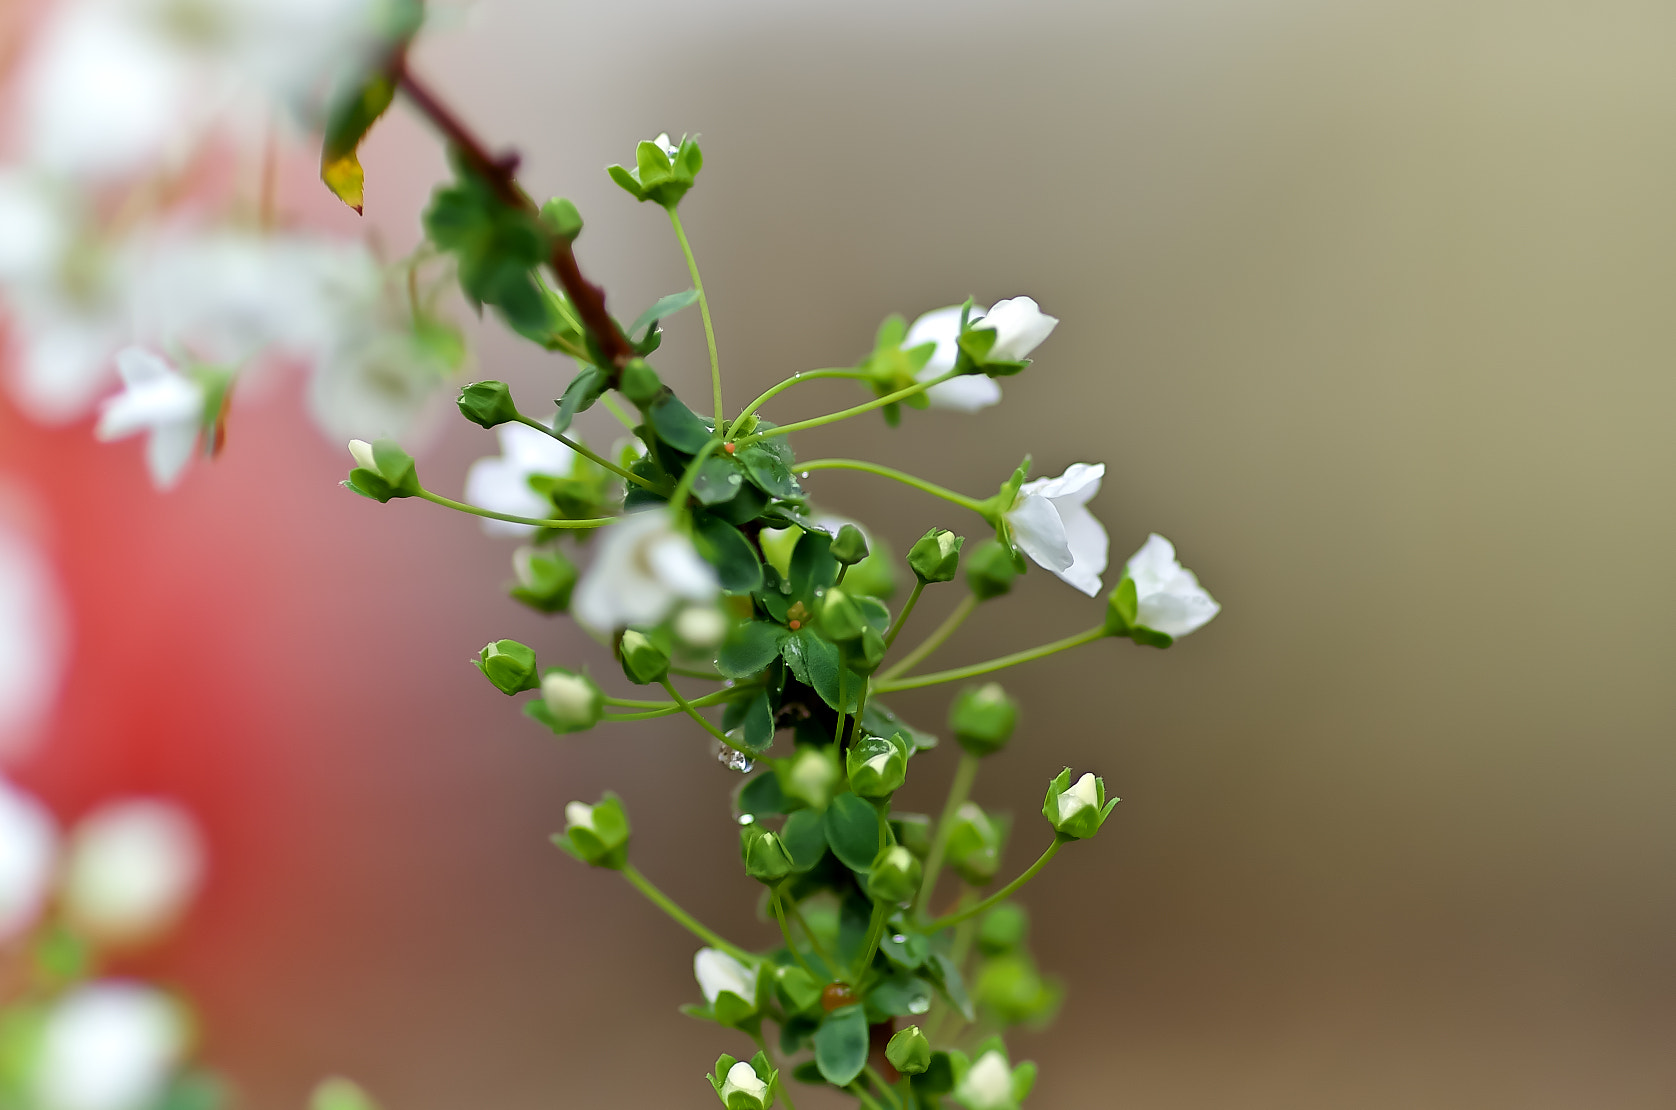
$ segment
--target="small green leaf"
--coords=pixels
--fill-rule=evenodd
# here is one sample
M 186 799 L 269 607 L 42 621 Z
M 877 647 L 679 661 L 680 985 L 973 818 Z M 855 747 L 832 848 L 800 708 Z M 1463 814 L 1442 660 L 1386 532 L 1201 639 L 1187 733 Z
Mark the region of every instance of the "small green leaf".
M 337 197 L 359 214 L 363 213 L 364 195 L 364 171 L 358 159 L 358 149 L 365 136 L 393 101 L 396 86 L 389 73 L 380 72 L 372 75 L 352 93 L 331 107 L 325 128 L 321 159 L 321 179 Z
M 803 628 L 787 638 L 781 645 L 781 654 L 798 679 L 815 690 L 828 705 L 837 708 L 838 704 L 839 651 L 837 647 L 817 634 L 813 629 Z M 845 712 L 853 711 L 862 685 L 859 677 L 853 676 L 845 682 Z
M 587 366 L 571 382 L 558 402 L 558 413 L 553 427 L 556 432 L 563 433 L 569 428 L 576 414 L 590 408 L 606 390 L 609 383 L 609 377 L 605 371 L 596 366 Z
M 869 871 L 883 844 L 881 825 L 878 812 L 872 804 L 856 795 L 846 793 L 834 798 L 825 815 L 825 832 L 827 842 L 838 859 L 853 871 L 863 875 Z
M 741 679 L 754 676 L 771 663 L 779 654 L 781 644 L 791 633 L 782 626 L 768 621 L 753 621 L 737 626 L 719 652 L 716 664 L 718 671 L 728 678 Z
M 688 455 L 696 455 L 712 437 L 712 430 L 682 402 L 672 395 L 667 395 L 653 404 L 648 412 L 652 426 L 662 441 L 669 446 Z
M 788 804 L 777 776 L 771 770 L 747 780 L 740 788 L 735 799 L 735 809 L 742 815 L 750 815 L 758 819 L 784 813 Z
M 708 513 L 694 513 L 694 539 L 699 551 L 716 569 L 723 589 L 733 593 L 747 593 L 762 586 L 762 567 L 754 548 L 739 530 L 727 521 Z
M 641 341 L 649 338 L 654 326 L 662 320 L 679 312 L 697 302 L 699 293 L 690 289 L 685 291 L 664 296 L 643 312 L 628 329 L 628 334 L 631 338 L 644 332 Z
M 743 723 L 743 745 L 754 753 L 760 754 L 768 749 L 772 743 L 775 731 L 773 709 L 765 690 L 749 700 Z
M 745 484 L 745 477 L 742 467 L 730 457 L 725 455 L 712 455 L 701 464 L 695 476 L 691 487 L 693 496 L 702 504 L 708 507 L 719 505 L 731 501 L 741 493 Z
M 792 860 L 794 871 L 805 872 L 816 866 L 824 855 L 828 846 L 823 815 L 818 810 L 804 809 L 791 814 L 787 819 L 780 834 L 783 843 Z
M 736 455 L 758 487 L 771 496 L 783 499 L 801 499 L 805 495 L 790 469 L 777 455 L 756 443 L 740 449 Z
M 866 1063 L 869 1046 L 868 1026 L 863 1006 L 853 1005 L 835 1010 L 825 1016 L 814 1036 L 816 1064 L 822 1076 L 829 1082 L 841 1087 L 849 1085 L 860 1075 Z
M 793 594 L 807 605 L 813 605 L 818 592 L 832 586 L 836 579 L 838 564 L 830 553 L 831 537 L 822 531 L 813 530 L 803 533 L 793 551 L 790 569 L 790 582 Z

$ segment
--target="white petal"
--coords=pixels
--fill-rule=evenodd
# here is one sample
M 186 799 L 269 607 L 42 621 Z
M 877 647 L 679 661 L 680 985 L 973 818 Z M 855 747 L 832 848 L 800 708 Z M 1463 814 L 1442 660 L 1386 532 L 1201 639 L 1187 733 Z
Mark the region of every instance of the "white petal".
M 47 1017 L 33 1074 L 34 1104 L 54 1110 L 136 1110 L 148 1106 L 160 1095 L 186 1045 L 186 1030 L 177 1006 L 159 991 L 136 984 L 107 981 L 77 988 L 60 999 Z
M 1129 576 L 1135 581 L 1138 595 L 1152 594 L 1164 589 L 1167 583 L 1171 581 L 1180 568 L 1172 543 L 1154 532 L 1136 553 L 1127 561 L 1126 568 Z
M 992 359 L 1008 361 L 1023 361 L 1053 331 L 1059 320 L 1041 312 L 1036 302 L 1028 297 L 1016 297 L 998 302 L 984 319 L 983 328 L 996 331 L 997 337 L 989 353 Z
M 593 806 L 581 802 L 573 801 L 566 804 L 565 811 L 567 823 L 571 826 L 589 829 L 593 829 Z M 546 694 L 546 683 L 544 679 L 543 688 L 543 693 Z
M 1066 506 L 1063 502 L 1056 502 L 1073 560 L 1071 566 L 1062 571 L 1056 572 L 1061 579 L 1091 597 L 1098 595 L 1102 588 L 1101 576 L 1107 568 L 1109 557 L 1109 538 L 1104 527 L 1087 508 L 1081 505 Z
M 1084 504 L 1098 493 L 1105 471 L 1105 464 L 1073 463 L 1059 477 L 1034 479 L 1023 484 L 1020 489 L 1020 494 L 1035 494 L 1059 502 L 1063 500 L 1075 504 Z
M 577 455 L 568 446 L 548 434 L 520 423 L 507 423 L 497 428 L 503 456 L 530 472 L 561 477 L 570 475 Z
M 348 443 L 348 450 L 357 466 L 378 473 L 378 468 L 371 444 L 362 439 L 351 439 Z
M 905 351 L 932 341 L 936 347 L 920 376 L 937 376 L 952 370 L 956 362 L 962 306 L 955 305 L 928 312 L 916 319 L 909 329 L 901 345 Z M 971 317 L 975 319 L 983 316 L 983 308 L 974 306 Z
M 962 413 L 972 413 L 999 403 L 1002 396 L 1000 386 L 994 379 L 984 375 L 968 375 L 959 376 L 930 387 L 925 393 L 931 408 Z M 917 379 L 922 380 L 934 375 L 922 371 Z
M 733 1091 L 743 1091 L 759 1099 L 763 1098 L 767 1092 L 767 1084 L 762 1080 L 749 1062 L 740 1060 L 731 1067 L 726 1076 L 722 1092 L 724 1098 Z
M 464 493 L 467 503 L 506 514 L 542 519 L 551 514 L 551 504 L 528 485 L 528 472 L 500 456 L 477 459 L 468 470 Z M 492 535 L 523 536 L 536 530 L 534 526 L 485 518 L 482 522 L 484 531 Z
M 32 924 L 45 900 L 56 854 L 57 836 L 55 825 L 48 810 L 33 797 L 0 780 L 0 944 L 10 940 Z
M 23 750 L 26 743 L 35 738 L 58 693 L 67 650 L 68 626 L 61 589 L 51 564 L 34 545 L 0 523 L 0 764 Z M 0 939 L 4 939 L 7 895 L 0 892 Z M 6 854 L 5 833 L 0 833 L 0 857 Z M 6 880 L 0 877 L 0 888 L 6 887 Z
M 204 847 L 195 823 L 179 806 L 157 800 L 139 799 L 108 804 L 82 820 L 71 832 L 62 892 L 66 914 L 81 932 L 109 944 L 127 944 L 152 939 L 177 920 L 198 890 L 204 870 Z
M 1014 539 L 1020 549 L 1039 565 L 1057 573 L 1070 567 L 1074 560 L 1060 515 L 1048 498 L 1023 494 L 1006 515 Z
M 1220 605 L 1201 587 L 1192 592 L 1154 594 L 1138 601 L 1137 620 L 1141 625 L 1174 637 L 1185 636 L 1206 624 L 1220 612 Z
M 1144 545 L 1127 563 L 1127 573 L 1136 583 L 1138 624 L 1175 637 L 1183 636 L 1200 628 L 1219 613 L 1221 607 L 1199 583 L 1195 575 L 1177 562 L 1173 545 L 1157 534 L 1151 534 Z
M 714 597 L 719 588 L 714 570 L 697 552 L 692 543 L 686 536 L 673 533 L 655 542 L 648 553 L 648 559 L 659 580 L 674 594 L 692 601 L 704 601 Z
M 147 467 L 156 489 L 165 490 L 172 488 L 178 481 L 192 457 L 198 441 L 199 429 L 197 420 L 160 424 L 153 427 L 146 448 Z
M 69 244 L 72 230 L 62 210 L 45 187 L 16 172 L 0 172 L 0 281 L 16 282 L 42 279 L 57 267 Z
M 722 992 L 730 992 L 748 1002 L 755 1002 L 757 970 L 747 967 L 726 953 L 714 948 L 703 948 L 696 953 L 694 963 L 695 977 L 707 1002 L 713 1005 Z
M 689 538 L 674 530 L 668 510 L 653 509 L 629 514 L 616 523 L 601 529 L 594 561 L 577 586 L 573 601 L 573 616 L 588 629 L 602 634 L 620 627 L 644 627 L 662 621 L 681 600 L 709 601 L 719 590 L 713 569 L 698 555 Z
M 991 1050 L 985 1054 L 971 1067 L 959 1089 L 958 1096 L 972 1110 L 989 1110 L 1010 1105 L 1012 1101 L 1012 1071 L 1004 1057 L 997 1051 Z

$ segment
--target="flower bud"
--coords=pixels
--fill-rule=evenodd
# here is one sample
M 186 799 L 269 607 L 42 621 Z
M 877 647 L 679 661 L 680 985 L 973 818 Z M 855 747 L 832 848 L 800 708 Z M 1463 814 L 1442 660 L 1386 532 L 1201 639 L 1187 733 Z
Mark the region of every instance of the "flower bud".
M 979 544 L 969 556 L 967 562 L 967 580 L 972 593 L 982 602 L 1008 593 L 1019 573 L 1015 555 L 1008 546 L 992 539 Z
M 981 918 L 978 930 L 977 941 L 979 949 L 984 955 L 995 956 L 1022 947 L 1028 932 L 1028 915 L 1023 906 L 1015 902 L 1005 902 L 992 909 Z
M 959 564 L 959 553 L 965 539 L 945 529 L 933 528 L 910 548 L 908 561 L 911 568 L 921 581 L 928 583 L 949 581 L 954 578 Z
M 839 645 L 847 645 L 860 639 L 868 625 L 858 606 L 846 592 L 836 586 L 826 590 L 817 603 L 817 620 L 819 630 L 826 638 Z
M 540 612 L 551 614 L 568 610 L 578 575 L 576 566 L 556 549 L 539 549 L 525 545 L 514 553 L 513 564 L 517 582 L 509 592 L 511 597 Z
M 793 756 L 781 767 L 781 784 L 784 794 L 801 801 L 811 808 L 821 810 L 827 808 L 841 775 L 829 745 L 800 745 Z
M 591 866 L 619 870 L 626 864 L 630 833 L 630 825 L 622 804 L 614 794 L 607 792 L 599 803 L 592 805 L 574 801 L 567 804 L 565 810 L 567 824 L 564 832 L 553 837 L 554 843 L 569 854 Z
M 963 750 L 973 755 L 984 756 L 997 752 L 1008 742 L 1017 724 L 1019 709 L 1018 703 L 1008 695 L 998 683 L 991 682 L 979 687 L 963 689 L 951 705 L 949 724 Z
M 740 829 L 741 852 L 746 872 L 751 878 L 769 884 L 777 883 L 793 871 L 792 861 L 780 837 L 775 833 L 751 822 Z
M 916 1025 L 898 1031 L 889 1041 L 886 1048 L 886 1058 L 897 1071 L 908 1076 L 924 1073 L 930 1066 L 931 1046 L 923 1031 Z
M 967 801 L 957 809 L 950 831 L 946 852 L 947 863 L 968 883 L 975 886 L 985 885 L 993 879 L 999 867 L 1003 836 L 1002 831 L 977 804 Z
M 603 692 L 588 676 L 567 671 L 561 668 L 548 668 L 540 682 L 541 699 L 526 705 L 525 713 L 549 726 L 557 734 L 588 730 L 600 721 L 603 711 Z
M 710 1081 L 727 1110 L 768 1110 L 775 1100 L 777 1071 L 771 1068 L 764 1053 L 759 1052 L 751 1061 L 736 1061 L 732 1056 L 724 1054 L 718 1060 Z
M 729 622 L 720 610 L 707 606 L 693 606 L 684 609 L 676 616 L 673 629 L 676 637 L 686 647 L 699 651 L 707 651 L 719 647 L 729 632 Z
M 362 440 L 353 440 L 347 445 L 356 465 L 344 485 L 358 494 L 383 502 L 394 498 L 416 496 L 420 489 L 413 458 L 392 439 L 380 439 L 370 444 Z
M 906 738 L 899 733 L 890 739 L 874 736 L 865 736 L 850 747 L 846 757 L 846 768 L 853 793 L 868 798 L 884 798 L 900 788 L 905 780 L 909 748 Z
M 860 639 L 852 647 L 853 653 L 849 659 L 850 668 L 863 675 L 871 675 L 878 669 L 889 649 L 883 636 L 876 628 L 869 624 L 864 627 Z
M 645 634 L 632 628 L 623 633 L 618 644 L 618 652 L 624 673 L 631 683 L 646 685 L 662 681 L 667 675 L 670 663 L 668 654 L 660 648 Z
M 830 553 L 841 566 L 852 566 L 862 561 L 869 553 L 869 547 L 865 536 L 856 525 L 846 523 L 840 528 L 830 547 Z
M 971 996 L 1005 1026 L 1048 1021 L 1063 999 L 1063 985 L 1043 977 L 1028 953 L 1012 952 L 986 961 L 971 986 Z
M 491 428 L 516 420 L 519 414 L 505 382 L 489 380 L 467 384 L 461 389 L 456 402 L 461 413 L 469 420 L 485 428 Z
M 650 405 L 662 392 L 663 386 L 655 370 L 642 359 L 633 359 L 624 366 L 620 378 L 620 391 L 633 403 L 642 408 Z
M 759 967 L 741 962 L 729 954 L 714 948 L 703 948 L 694 957 L 694 973 L 704 998 L 721 1024 L 738 1026 L 758 1011 Z
M 1102 780 L 1087 772 L 1072 785 L 1070 778 L 1070 769 L 1066 768 L 1051 782 L 1044 801 L 1043 813 L 1058 834 L 1071 839 L 1088 839 L 1098 831 L 1118 799 L 1107 801 Z
M 637 146 L 634 168 L 615 165 L 608 168 L 608 173 L 617 184 L 641 202 L 652 201 L 672 211 L 692 185 L 703 163 L 702 153 L 695 139 L 684 135 L 679 144 L 672 143 L 666 133 L 653 140 L 639 142 Z
M 515 640 L 503 639 L 486 645 L 473 663 L 503 694 L 512 695 L 539 687 L 536 658 L 534 650 Z
M 542 205 L 540 212 L 543 221 L 556 235 L 568 241 L 574 241 L 580 234 L 583 228 L 583 220 L 575 204 L 567 198 L 553 197 Z
M 982 1053 L 961 1076 L 953 1093 L 960 1105 L 971 1110 L 1017 1110 L 1018 1105 L 1028 1096 L 1036 1077 L 1036 1066 L 1028 1061 L 1012 1068 L 1002 1049 L 996 1048 Z
M 200 886 L 204 868 L 204 850 L 201 835 L 193 820 L 175 804 L 156 800 L 133 799 L 106 804 L 81 820 L 70 834 L 60 898 L 72 928 L 97 944 L 125 947 L 153 940 L 179 920 Z
M 892 813 L 890 820 L 898 842 L 922 859 L 929 853 L 934 833 L 934 824 L 928 815 L 916 813 Z
M 868 894 L 876 901 L 897 905 L 909 902 L 918 893 L 922 879 L 922 864 L 907 848 L 900 845 L 892 845 L 884 848 L 874 860 L 867 878 Z

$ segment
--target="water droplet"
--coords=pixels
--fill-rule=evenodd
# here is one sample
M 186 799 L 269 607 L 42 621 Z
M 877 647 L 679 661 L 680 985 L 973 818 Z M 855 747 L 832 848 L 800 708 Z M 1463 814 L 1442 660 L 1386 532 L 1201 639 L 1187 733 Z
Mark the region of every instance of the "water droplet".
M 909 1011 L 914 1014 L 922 1014 L 928 1011 L 930 1007 L 930 1000 L 922 998 L 915 998 L 909 1001 L 908 1006 Z
M 893 943 L 900 944 L 905 944 L 908 939 L 906 935 L 898 933 L 893 935 L 892 938 Z
M 729 688 L 733 687 L 735 684 L 735 680 L 731 679 L 725 680 L 724 685 Z
M 811 476 L 809 471 L 804 471 L 799 474 L 800 479 L 807 479 Z
M 716 748 L 716 759 L 732 770 L 742 773 L 749 773 L 754 767 L 754 761 L 745 754 L 717 741 Z
M 739 815 L 738 822 L 741 826 L 747 826 L 755 823 L 755 817 L 751 814 L 747 813 Z

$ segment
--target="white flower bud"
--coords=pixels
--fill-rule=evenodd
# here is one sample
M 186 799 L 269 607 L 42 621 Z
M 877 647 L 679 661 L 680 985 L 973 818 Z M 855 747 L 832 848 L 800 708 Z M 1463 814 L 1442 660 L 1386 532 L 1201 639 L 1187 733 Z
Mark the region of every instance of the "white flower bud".
M 695 955 L 694 966 L 695 977 L 706 1001 L 713 1005 L 721 993 L 728 992 L 736 995 L 747 1003 L 755 1003 L 758 969 L 746 965 L 726 953 L 714 948 L 703 948 Z
M 45 899 L 57 846 L 57 834 L 51 815 L 36 799 L 0 780 L 0 943 L 18 935 L 33 923 Z
M 724 1104 L 730 1094 L 737 1092 L 743 1092 L 759 1100 L 765 1100 L 768 1090 L 768 1084 L 762 1080 L 748 1061 L 738 1061 L 728 1072 L 720 1092 Z
M 991 1050 L 983 1055 L 971 1068 L 957 1091 L 957 1097 L 971 1110 L 996 1110 L 1013 1105 L 1012 1090 L 1012 1070 L 1004 1056 L 998 1051 Z
M 1005 515 L 1014 543 L 1031 559 L 1088 596 L 1096 596 L 1101 588 L 1101 575 L 1107 567 L 1109 541 L 1105 529 L 1086 506 L 1099 491 L 1106 465 L 1075 463 L 1057 478 L 1029 480 L 1020 487 L 1017 499 Z
M 998 302 L 982 320 L 972 326 L 977 329 L 994 330 L 997 336 L 988 357 L 997 361 L 1021 362 L 1052 333 L 1059 320 L 1041 312 L 1036 302 L 1030 297 L 1017 297 Z
M 358 439 L 351 439 L 347 445 L 357 467 L 378 473 L 378 469 L 371 444 L 364 440 Z
M 568 802 L 565 808 L 565 813 L 568 826 L 593 830 L 593 806 L 579 801 Z
M 599 718 L 601 703 L 598 687 L 585 676 L 553 671 L 542 677 L 540 688 L 541 697 L 546 707 L 562 728 L 573 729 L 591 727 Z
M 1097 792 L 1095 777 L 1092 773 L 1085 773 L 1067 790 L 1058 797 L 1057 802 L 1060 823 L 1064 823 L 1085 809 L 1098 809 L 1100 805 Z
M 61 895 L 70 922 L 97 942 L 122 946 L 152 939 L 175 923 L 199 888 L 204 866 L 202 839 L 194 822 L 180 807 L 161 801 L 138 799 L 107 804 L 82 820 L 71 833 Z
M 186 1045 L 186 1027 L 177 1005 L 160 992 L 142 985 L 108 981 L 81 987 L 59 1000 L 47 1018 L 31 1081 L 35 1105 L 53 1110 L 137 1110 L 151 1106 L 163 1091 Z
M 721 612 L 715 608 L 694 606 L 684 609 L 677 615 L 674 627 L 675 634 L 687 646 L 700 650 L 707 650 L 719 646 L 727 636 L 728 622 Z

